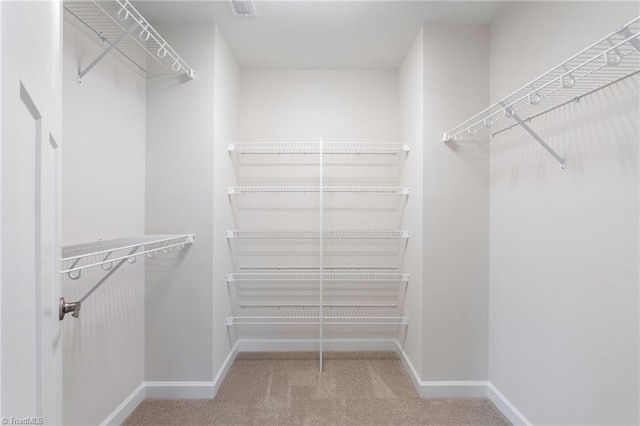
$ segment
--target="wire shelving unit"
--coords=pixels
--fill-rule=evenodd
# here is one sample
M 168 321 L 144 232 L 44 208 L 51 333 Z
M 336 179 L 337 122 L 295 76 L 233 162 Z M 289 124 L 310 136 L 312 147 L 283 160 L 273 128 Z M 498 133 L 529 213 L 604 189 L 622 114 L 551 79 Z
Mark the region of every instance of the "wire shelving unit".
M 228 188 L 227 194 L 236 196 L 243 195 L 268 194 L 317 194 L 321 192 L 325 194 L 367 195 L 409 195 L 409 187 L 392 187 L 370 186 L 326 186 L 322 187 L 316 186 L 239 186 Z
M 258 166 L 254 173 L 262 171 L 263 166 L 293 165 L 298 168 L 287 169 L 288 173 L 303 173 L 301 165 L 312 171 L 309 184 L 293 185 L 231 186 L 227 192 L 231 206 L 243 197 L 248 211 L 255 213 L 264 211 L 255 205 L 261 201 L 276 199 L 276 204 L 268 204 L 267 210 L 288 210 L 282 200 L 298 197 L 313 200 L 312 208 L 319 211 L 317 228 L 279 227 L 252 229 L 231 229 L 226 232 L 234 267 L 226 276 L 230 292 L 238 295 L 238 300 L 231 297 L 235 310 L 226 320 L 226 325 L 319 325 L 319 363 L 322 372 L 324 327 L 328 325 L 385 325 L 406 326 L 410 320 L 401 311 L 402 293 L 409 281 L 409 275 L 401 269 L 410 234 L 408 230 L 379 228 L 327 228 L 324 213 L 331 211 L 335 218 L 336 207 L 357 211 L 365 200 L 368 209 L 376 210 L 370 201 L 385 200 L 386 209 L 396 209 L 402 212 L 409 194 L 409 187 L 395 186 L 401 174 L 391 176 L 388 186 L 351 186 L 355 181 L 350 172 L 339 183 L 348 182 L 346 186 L 326 186 L 325 170 L 338 171 L 334 166 L 363 167 L 369 174 L 373 166 L 400 166 L 400 172 L 409 151 L 409 145 L 394 143 L 328 142 L 252 142 L 232 143 L 228 145 L 229 157 L 240 166 Z M 268 256 L 296 256 L 313 266 L 273 266 L 278 260 L 256 259 L 264 253 Z M 345 256 L 353 256 L 353 261 L 370 263 L 374 266 L 341 266 Z M 237 265 L 239 258 L 250 265 Z M 317 175 L 312 167 L 319 167 Z M 299 203 L 295 203 L 295 209 L 300 209 Z M 241 243 L 244 249 L 236 250 Z M 388 256 L 395 256 L 390 263 Z M 332 285 L 324 288 L 329 281 Z
M 72 313 L 73 317 L 78 318 L 81 304 L 114 273 L 126 263 L 135 264 L 140 256 L 154 257 L 158 254 L 181 250 L 194 242 L 195 234 L 173 234 L 171 235 L 149 235 L 109 240 L 66 246 L 62 248 L 61 268 L 60 272 L 67 275 L 70 280 L 78 280 L 82 278 L 82 272 L 87 269 L 100 267 L 106 274 L 76 302 L 68 303 L 61 296 L 60 300 L 59 315 L 60 320 L 64 319 L 65 313 Z
M 321 324 L 320 306 L 316 305 L 240 305 L 226 320 L 226 325 L 251 325 L 286 324 Z M 409 320 L 396 305 L 322 305 L 322 323 L 326 324 L 377 325 L 407 325 Z
M 244 281 L 257 281 L 261 282 L 270 281 L 316 281 L 320 279 L 320 269 L 316 267 L 293 267 L 271 268 L 266 267 L 264 268 L 240 268 L 233 272 L 227 274 L 226 278 L 228 282 Z M 367 282 L 380 281 L 386 281 L 409 282 L 409 276 L 400 269 L 392 267 L 325 267 L 322 271 L 324 281 L 363 281 Z
M 297 142 L 248 142 L 246 143 L 234 143 L 228 145 L 228 152 L 244 155 L 273 155 L 296 154 L 320 154 L 321 150 L 321 143 Z M 404 144 L 386 143 L 335 142 L 331 143 L 322 143 L 322 155 L 391 155 L 396 156 L 409 153 L 409 145 Z
M 321 229 L 297 229 L 276 228 L 272 229 L 257 229 L 249 230 L 245 229 L 227 230 L 227 239 L 258 238 L 308 238 L 319 239 L 322 235 L 322 238 L 367 239 L 404 239 L 409 238 L 410 234 L 407 230 L 367 228 L 335 229 L 324 229 L 321 233 Z
M 563 170 L 566 166 L 565 160 L 548 146 L 527 124 L 534 118 L 574 101 L 578 101 L 584 97 L 626 78 L 636 74 L 640 71 L 640 16 L 614 31 L 492 105 L 445 132 L 441 136 L 443 141 L 460 141 L 467 137 L 473 138 L 480 129 L 487 129 L 494 136 L 519 124 L 538 141 L 561 165 Z
M 84 76 L 105 56 L 112 50 L 117 50 L 123 58 L 145 74 L 149 71 L 148 61 L 153 61 L 166 73 L 185 73 L 191 80 L 197 74 L 128 0 L 86 0 L 84 1 L 63 1 L 64 9 L 92 31 L 105 45 L 105 51 L 78 73 L 78 83 L 82 84 Z

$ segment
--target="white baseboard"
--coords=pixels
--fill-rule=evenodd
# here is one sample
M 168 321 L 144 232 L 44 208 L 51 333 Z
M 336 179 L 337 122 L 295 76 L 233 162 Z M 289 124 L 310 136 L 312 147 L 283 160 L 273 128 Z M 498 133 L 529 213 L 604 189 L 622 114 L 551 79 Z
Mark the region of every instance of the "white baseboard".
M 219 369 L 213 381 L 213 398 L 215 398 L 231 367 L 237 355 L 238 351 L 238 342 L 236 342 Z
M 412 383 L 417 394 L 422 397 L 421 395 L 422 381 L 417 371 L 408 356 L 403 349 L 399 342 L 396 342 L 396 347 L 394 350 L 398 353 L 400 360 L 404 367 Z
M 487 398 L 488 392 L 488 381 L 422 381 L 419 394 L 421 398 Z
M 213 399 L 214 395 L 214 381 L 186 381 L 182 382 L 176 381 L 155 381 L 153 382 L 145 382 L 146 399 Z
M 101 426 L 114 425 L 121 425 L 127 417 L 138 407 L 138 405 L 144 401 L 146 396 L 145 387 L 144 381 L 101 423 Z
M 418 395 L 422 398 L 488 398 L 505 417 L 514 425 L 533 425 L 490 381 L 423 381 L 407 355 L 398 343 L 396 349 Z
M 408 374 L 416 391 L 421 398 L 487 398 L 489 381 L 423 381 L 407 355 L 398 342 L 396 349 L 399 355 L 400 359 Z
M 237 350 L 238 344 L 236 344 L 229 353 L 212 382 L 203 382 L 187 381 L 183 382 L 165 381 L 142 382 L 100 425 L 120 425 L 144 400 L 151 399 L 213 399 L 217 393 L 229 370 L 237 354 Z
M 488 383 L 488 397 L 500 412 L 514 425 L 533 425 L 492 383 Z

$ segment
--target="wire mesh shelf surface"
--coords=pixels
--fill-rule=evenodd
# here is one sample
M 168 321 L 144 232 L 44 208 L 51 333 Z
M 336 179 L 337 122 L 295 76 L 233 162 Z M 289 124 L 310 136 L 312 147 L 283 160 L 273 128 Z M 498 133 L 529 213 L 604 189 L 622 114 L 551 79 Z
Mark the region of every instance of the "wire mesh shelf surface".
M 240 187 L 231 187 L 227 190 L 228 195 L 258 194 L 299 193 L 319 193 L 321 189 L 324 194 L 338 194 L 361 195 L 371 194 L 390 195 L 409 195 L 409 187 L 393 187 L 371 186 L 325 186 L 321 187 L 317 186 L 244 186 Z
M 240 154 L 318 154 L 322 151 L 323 154 L 339 154 L 354 155 L 363 154 L 386 155 L 398 155 L 409 151 L 409 146 L 405 144 L 385 143 L 372 143 L 344 142 L 340 143 L 332 142 L 321 143 L 317 142 L 251 142 L 247 143 L 235 143 L 227 145 L 229 152 L 236 152 Z
M 461 140 L 467 135 L 474 136 L 479 129 L 486 128 L 494 135 L 516 125 L 510 118 L 517 113 L 524 122 L 572 101 L 577 100 L 593 92 L 639 72 L 640 68 L 640 17 L 638 17 L 529 83 L 448 131 L 442 134 L 442 140 Z
M 235 230 L 227 230 L 227 239 L 240 238 L 321 238 L 321 233 L 320 229 L 298 229 L 277 228 L 273 229 Z M 396 239 L 403 238 L 409 238 L 409 231 L 405 230 L 369 228 L 351 228 L 349 229 L 324 229 L 322 233 L 322 238 L 352 238 L 356 239 L 365 238 Z
M 319 324 L 321 319 L 320 312 L 320 306 L 316 305 L 240 305 L 226 320 L 227 325 L 242 324 Z M 397 305 L 324 305 L 322 309 L 322 322 L 326 324 L 389 324 L 394 325 L 408 324 L 409 320 L 399 309 Z
M 63 247 L 62 252 L 62 264 L 61 273 L 69 274 L 70 278 L 75 279 L 79 278 L 81 270 L 92 267 L 101 266 L 106 270 L 110 269 L 114 263 L 125 259 L 130 263 L 134 263 L 137 256 L 146 254 L 150 257 L 163 252 L 167 253 L 174 249 L 181 249 L 194 241 L 195 236 L 191 234 L 182 234 L 178 235 L 150 235 L 101 241 Z
M 233 272 L 227 274 L 227 281 L 231 282 L 238 281 L 316 281 L 320 279 L 320 269 L 316 267 L 290 267 L 274 268 L 266 267 L 264 268 L 240 268 Z M 401 270 L 397 268 L 385 267 L 326 267 L 322 269 L 322 277 L 324 281 L 393 281 L 408 282 L 409 276 Z
M 149 70 L 147 61 L 150 57 L 166 72 L 184 72 L 192 79 L 196 73 L 131 4 L 128 0 L 87 0 L 83 1 L 63 1 L 64 9 L 93 31 L 108 46 L 113 44 L 134 25 L 137 27 L 114 48 L 139 69 L 145 73 Z

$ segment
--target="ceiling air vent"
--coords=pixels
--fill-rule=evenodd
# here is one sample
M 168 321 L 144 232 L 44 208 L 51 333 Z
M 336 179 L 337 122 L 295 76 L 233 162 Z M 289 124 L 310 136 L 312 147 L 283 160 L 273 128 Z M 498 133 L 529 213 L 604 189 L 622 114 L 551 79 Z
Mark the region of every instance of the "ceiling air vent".
M 246 17 L 255 16 L 255 10 L 252 1 L 248 0 L 229 0 L 230 8 L 233 16 L 242 16 Z

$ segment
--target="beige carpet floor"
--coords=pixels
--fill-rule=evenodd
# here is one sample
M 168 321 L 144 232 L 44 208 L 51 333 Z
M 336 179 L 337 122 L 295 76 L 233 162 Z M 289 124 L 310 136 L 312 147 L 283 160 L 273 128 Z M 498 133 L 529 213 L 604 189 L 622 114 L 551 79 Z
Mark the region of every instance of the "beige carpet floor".
M 488 399 L 433 399 L 423 400 L 418 397 L 397 355 L 390 352 L 325 352 L 323 373 L 319 373 L 316 353 L 243 353 L 239 354 L 214 400 L 148 400 L 142 403 L 126 421 L 126 425 L 509 425 L 507 421 Z

